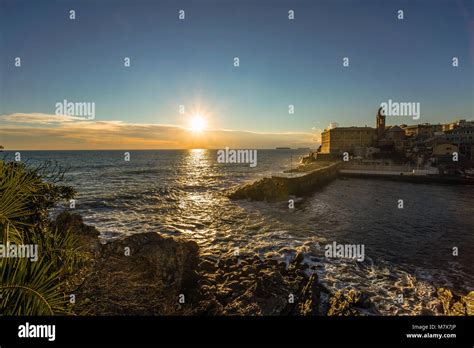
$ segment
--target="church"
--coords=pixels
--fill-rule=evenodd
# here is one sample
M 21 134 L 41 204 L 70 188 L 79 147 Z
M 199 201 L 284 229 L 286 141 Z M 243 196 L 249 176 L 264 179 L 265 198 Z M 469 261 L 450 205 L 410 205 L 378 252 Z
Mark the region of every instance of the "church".
M 376 116 L 376 128 L 368 127 L 340 127 L 325 129 L 321 134 L 321 148 L 320 153 L 325 154 L 341 154 L 344 152 L 354 153 L 356 149 L 374 147 L 392 146 L 398 149 L 403 148 L 406 137 L 405 132 L 400 126 L 386 126 L 386 116 L 382 114 L 382 107 L 380 107 Z

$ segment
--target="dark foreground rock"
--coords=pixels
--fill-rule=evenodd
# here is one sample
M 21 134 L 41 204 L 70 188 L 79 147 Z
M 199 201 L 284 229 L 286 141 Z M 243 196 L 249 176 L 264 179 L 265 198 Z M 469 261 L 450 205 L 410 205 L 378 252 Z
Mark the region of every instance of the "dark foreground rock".
M 171 238 L 165 238 L 156 233 L 148 233 L 133 235 L 124 239 L 101 245 L 98 238 L 99 233 L 95 228 L 85 225 L 79 215 L 66 213 L 61 213 L 54 224 L 61 229 L 70 229 L 76 233 L 82 250 L 86 250 L 92 258 L 92 262 L 87 263 L 87 275 L 82 276 L 80 285 L 73 291 L 76 300 L 75 309 L 78 314 L 107 315 L 147 315 L 188 314 L 189 308 L 180 305 L 180 296 L 184 296 L 184 301 L 189 301 L 197 296 L 198 282 L 197 268 L 198 262 L 198 247 L 195 242 L 187 241 L 176 241 Z
M 366 313 L 377 314 L 367 295 L 354 289 L 330 293 L 318 280 L 318 276 L 302 262 L 305 257 L 298 253 L 291 263 L 287 264 L 274 259 L 245 256 L 237 257 L 229 254 L 216 259 L 200 255 L 196 242 L 164 237 L 156 233 L 146 233 L 134 235 L 105 244 L 99 243 L 99 232 L 94 228 L 83 223 L 80 216 L 64 212 L 52 224 L 55 229 L 73 231 L 79 240 L 78 250 L 89 256 L 82 267 L 69 281 L 70 289 L 65 290 L 65 294 L 74 294 L 76 302 L 74 308 L 75 314 L 102 315 L 278 315 L 358 315 Z M 441 311 L 448 315 L 474 315 L 474 292 L 459 297 L 446 289 L 438 289 L 437 293 Z
M 329 300 L 329 309 L 327 313 L 328 316 L 355 316 L 360 315 L 360 309 L 368 309 L 373 307 L 366 295 L 354 289 L 350 289 L 349 291 L 345 292 L 339 290 L 333 294 Z
M 215 272 L 208 272 L 207 261 L 203 261 L 200 266 L 201 278 L 199 282 L 202 290 L 201 314 L 238 315 L 301 315 L 318 314 L 319 300 L 318 278 L 316 274 L 307 277 L 302 271 L 297 263 L 287 265 L 271 259 L 229 257 L 220 260 Z
M 85 302 L 78 301 L 77 309 L 88 310 L 95 314 L 108 315 L 160 315 L 175 314 L 182 311 L 184 315 L 188 312 L 186 307 L 181 308 L 179 300 L 181 295 L 184 302 L 196 296 L 198 275 L 195 269 L 198 259 L 198 248 L 196 243 L 192 242 L 179 243 L 170 238 L 165 238 L 155 233 L 145 233 L 132 236 L 103 246 L 93 271 L 84 283 L 79 292 L 80 296 Z
M 105 244 L 98 243 L 98 232 L 95 228 L 84 225 L 80 216 L 66 212 L 59 215 L 53 226 L 74 231 L 80 242 L 80 249 L 88 253 L 92 261 L 87 264 L 86 271 L 81 270 L 79 279 L 71 283 L 76 285 L 72 291 L 76 301 L 74 309 L 77 314 L 100 315 L 292 315 L 308 315 L 325 314 L 320 312 L 318 279 L 315 273 L 309 277 L 303 272 L 303 265 L 297 260 L 288 265 L 271 259 L 262 260 L 257 257 L 246 257 L 224 256 L 217 260 L 211 260 L 200 257 L 198 245 L 194 242 L 164 237 L 156 233 L 147 233 L 134 235 Z
M 450 290 L 443 288 L 439 288 L 437 291 L 438 300 L 440 301 L 440 306 L 442 306 L 443 313 L 446 315 L 455 316 L 474 315 L 474 291 L 469 292 L 466 296 L 462 296 L 455 294 Z

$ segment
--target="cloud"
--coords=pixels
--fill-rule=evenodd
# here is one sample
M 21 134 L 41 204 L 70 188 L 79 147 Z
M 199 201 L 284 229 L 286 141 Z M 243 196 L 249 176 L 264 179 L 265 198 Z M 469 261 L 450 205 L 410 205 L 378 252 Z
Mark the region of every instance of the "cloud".
M 0 121 L 6 121 L 5 125 L 0 126 L 0 142 L 5 148 L 18 150 L 25 149 L 173 149 L 204 148 L 217 149 L 226 147 L 235 148 L 273 148 L 279 146 L 316 148 L 315 133 L 295 132 L 284 132 L 280 133 L 243 131 L 220 129 L 210 129 L 199 133 L 193 132 L 182 126 L 161 124 L 142 124 L 119 121 L 79 121 L 68 116 L 62 116 L 34 113 L 36 114 L 22 114 L 0 115 Z
M 14 123 L 42 124 L 55 124 L 69 122 L 74 122 L 79 121 L 83 118 L 73 116 L 65 115 L 46 114 L 40 113 L 14 113 L 16 114 L 0 115 L 0 120 L 3 121 Z

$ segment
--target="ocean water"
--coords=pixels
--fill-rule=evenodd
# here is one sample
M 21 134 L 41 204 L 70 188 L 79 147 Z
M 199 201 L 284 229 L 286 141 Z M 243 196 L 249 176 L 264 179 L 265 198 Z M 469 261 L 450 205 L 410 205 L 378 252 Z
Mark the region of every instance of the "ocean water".
M 258 166 L 252 168 L 247 164 L 218 164 L 216 150 L 193 150 L 130 151 L 130 162 L 124 161 L 124 151 L 21 151 L 22 160 L 35 164 L 47 160 L 56 161 L 67 170 L 67 183 L 78 190 L 76 209 L 84 218 L 85 222 L 96 226 L 105 240 L 135 233 L 155 231 L 167 235 L 195 240 L 201 247 L 203 256 L 215 259 L 224 254 L 233 253 L 238 247 L 241 254 L 255 254 L 288 260 L 303 251 L 305 259 L 330 291 L 354 288 L 365 291 L 375 305 L 375 311 L 369 309 L 363 314 L 403 315 L 440 314 L 434 294 L 437 287 L 448 287 L 462 293 L 474 290 L 474 186 L 427 185 L 362 179 L 336 180 L 318 191 L 303 197 L 296 197 L 296 209 L 288 209 L 288 202 L 268 203 L 264 202 L 232 201 L 225 197 L 226 190 L 240 184 L 278 173 L 296 166 L 299 157 L 308 151 L 302 150 L 258 150 Z M 325 245 L 333 242 L 364 245 L 365 259 L 362 263 L 355 260 L 324 257 Z M 404 200 L 404 209 L 397 208 L 399 198 Z M 404 298 L 404 303 L 398 303 L 397 298 L 402 293 Z M 453 256 L 453 247 L 458 248 L 459 256 Z M 8 158 L 12 158 L 12 153 L 3 153 Z

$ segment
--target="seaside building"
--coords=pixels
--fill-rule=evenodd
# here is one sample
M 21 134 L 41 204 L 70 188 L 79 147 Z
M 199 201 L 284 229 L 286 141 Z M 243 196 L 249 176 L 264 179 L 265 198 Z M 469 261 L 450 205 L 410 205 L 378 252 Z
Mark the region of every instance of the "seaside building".
M 420 139 L 427 139 L 433 137 L 435 131 L 436 131 L 432 124 L 418 124 L 416 125 L 403 125 L 403 129 L 405 133 L 406 136 L 411 137 L 416 137 Z
M 432 154 L 437 157 L 440 156 L 452 156 L 453 152 L 458 152 L 458 147 L 449 143 L 443 143 L 445 144 L 440 144 L 433 147 Z
M 403 147 L 405 136 L 404 130 L 397 126 L 386 126 L 386 116 L 382 114 L 382 108 L 379 108 L 376 117 L 376 128 L 368 127 L 331 127 L 323 131 L 321 135 L 321 153 L 326 154 L 340 154 L 344 152 L 360 155 L 368 152 L 368 148 L 379 146 L 388 146 Z
M 338 128 L 327 129 L 322 132 L 321 137 L 321 153 L 328 154 L 340 154 L 346 151 L 352 153 L 358 148 L 364 148 L 372 146 L 375 144 L 377 137 L 377 130 L 371 127 L 336 127 Z
M 453 144 L 457 145 L 459 149 L 459 152 L 467 157 L 467 159 L 474 160 L 474 125 L 472 125 L 474 122 L 470 121 L 471 122 L 465 122 L 450 131 L 446 132 L 446 139 Z
M 324 155 L 339 155 L 346 151 L 357 158 L 372 158 L 377 156 L 402 160 L 403 158 L 417 160 L 421 158 L 452 156 L 452 152 L 459 152 L 469 160 L 474 160 L 474 121 L 461 120 L 445 124 L 431 124 L 427 123 L 414 125 L 386 126 L 386 116 L 382 114 L 382 108 L 379 108 L 376 117 L 376 128 L 368 127 L 339 127 L 335 123 L 321 133 L 321 143 L 319 154 Z

